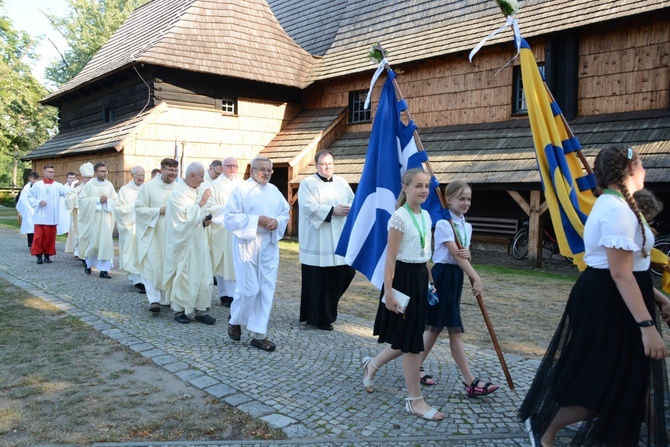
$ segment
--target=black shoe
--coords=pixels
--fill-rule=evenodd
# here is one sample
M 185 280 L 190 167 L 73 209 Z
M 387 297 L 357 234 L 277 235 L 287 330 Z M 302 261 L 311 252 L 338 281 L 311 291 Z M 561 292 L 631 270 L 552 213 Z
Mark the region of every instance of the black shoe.
M 271 352 L 275 350 L 276 349 L 276 345 L 268 339 L 266 338 L 262 340 L 258 339 L 252 338 L 251 343 L 250 341 L 251 346 L 258 348 L 267 352 Z
M 100 278 L 111 279 L 111 276 L 105 271 L 101 271 L 99 275 Z M 88 269 L 89 271 L 91 270 L 89 269 Z
M 239 325 L 235 325 L 229 324 L 228 327 L 228 334 L 231 339 L 235 341 L 240 341 L 241 339 L 241 326 Z
M 212 325 L 216 322 L 216 318 L 209 316 L 211 315 L 206 314 L 204 315 L 197 315 L 193 318 L 197 321 L 203 323 L 207 325 Z
M 150 304 L 150 309 L 149 307 L 150 312 L 155 313 L 161 312 L 160 311 L 160 304 L 155 302 Z
M 174 317 L 175 321 L 182 324 L 187 324 L 191 322 L 191 321 L 184 313 L 180 313 Z
M 324 324 L 322 325 L 317 325 L 316 327 L 319 329 L 326 331 L 333 331 L 334 328 L 333 327 L 331 324 Z
M 135 284 L 135 286 L 140 294 L 146 294 L 146 290 L 144 284 L 142 283 L 137 283 L 139 284 Z
M 231 305 L 233 301 L 233 298 L 229 296 L 222 296 L 221 298 L 220 296 L 221 303 L 223 307 L 230 308 Z
M 42 255 L 36 255 L 37 259 L 36 263 L 39 264 L 43 264 L 43 260 Z
M 92 272 L 93 271 L 89 268 L 85 267 L 84 270 L 87 275 L 90 275 Z
M 52 261 L 51 261 L 49 256 L 47 255 L 45 255 L 44 258 L 44 263 L 52 263 Z

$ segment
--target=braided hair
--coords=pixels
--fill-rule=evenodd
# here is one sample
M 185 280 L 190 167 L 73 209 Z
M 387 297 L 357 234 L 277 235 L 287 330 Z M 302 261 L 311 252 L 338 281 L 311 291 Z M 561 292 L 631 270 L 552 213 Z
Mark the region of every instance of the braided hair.
M 647 257 L 648 253 L 644 247 L 646 243 L 646 233 L 644 227 L 644 220 L 635 200 L 628 190 L 624 180 L 627 174 L 626 169 L 631 162 L 639 162 L 639 156 L 632 149 L 622 146 L 610 146 L 600 151 L 596 157 L 594 164 L 594 172 L 599 190 L 595 193 L 598 197 L 602 193 L 602 189 L 608 188 L 611 184 L 617 186 L 627 204 L 634 213 L 637 219 L 642 235 L 643 241 L 641 251 L 643 257 Z M 628 154 L 632 154 L 630 158 Z

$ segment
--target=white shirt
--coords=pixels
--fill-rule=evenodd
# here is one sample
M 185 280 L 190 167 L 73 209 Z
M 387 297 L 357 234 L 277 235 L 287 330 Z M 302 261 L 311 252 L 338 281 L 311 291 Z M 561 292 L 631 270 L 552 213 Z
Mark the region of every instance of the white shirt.
M 388 222 L 387 229 L 393 228 L 403 233 L 403 237 L 401 239 L 397 257 L 398 261 L 409 263 L 416 263 L 427 262 L 431 257 L 431 230 L 432 222 L 429 214 L 426 210 L 421 210 L 421 214 L 414 216 L 419 227 L 423 227 L 421 231 L 425 233 L 425 241 L 422 254 L 421 240 L 419 232 L 414 223 L 410 214 L 406 207 L 402 206 L 395 211 Z
M 435 230 L 435 250 L 433 256 L 433 263 L 457 264 L 456 260 L 450 252 L 445 242 L 456 241 L 452 226 L 448 220 L 444 219 L 437 222 Z M 452 220 L 454 225 L 459 232 L 458 236 L 461 243 L 465 248 L 469 247 L 472 239 L 472 225 L 465 221 L 464 216 L 459 217 L 452 213 Z
M 603 194 L 596 201 L 587 219 L 584 229 L 584 237 L 585 249 L 584 262 L 591 267 L 601 269 L 609 269 L 605 248 L 617 248 L 633 252 L 633 271 L 644 271 L 650 268 L 651 256 L 644 258 L 641 253 L 642 235 L 637 218 L 624 199 L 612 194 Z M 645 224 L 646 240 L 645 250 L 650 254 L 654 243 L 654 237 L 649 227 Z

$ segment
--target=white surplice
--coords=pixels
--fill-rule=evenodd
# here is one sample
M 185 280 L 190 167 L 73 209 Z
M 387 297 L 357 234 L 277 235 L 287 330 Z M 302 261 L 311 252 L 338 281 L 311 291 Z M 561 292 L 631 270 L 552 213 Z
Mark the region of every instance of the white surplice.
M 20 234 L 29 234 L 34 233 L 33 215 L 34 211 L 30 205 L 28 200 L 29 190 L 31 189 L 32 183 L 29 182 L 25 185 L 20 193 L 19 199 L 16 205 L 16 210 L 21 216 Z
M 324 221 L 336 205 L 351 205 L 354 195 L 348 183 L 342 177 L 332 176 L 332 182 L 325 182 L 315 174 L 301 181 L 298 194 L 299 214 L 299 263 L 319 267 L 329 267 L 347 264 L 343 257 L 335 254 L 335 250 L 346 221 L 346 216 L 332 216 L 329 222 Z

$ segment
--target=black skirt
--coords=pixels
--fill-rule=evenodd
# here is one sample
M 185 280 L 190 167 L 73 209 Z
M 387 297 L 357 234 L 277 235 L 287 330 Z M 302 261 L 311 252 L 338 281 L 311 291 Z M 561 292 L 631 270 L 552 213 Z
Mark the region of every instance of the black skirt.
M 437 329 L 450 328 L 450 333 L 460 333 L 464 332 L 460 309 L 461 297 L 463 288 L 464 276 L 464 272 L 458 265 L 442 263 L 436 263 L 432 269 L 432 274 L 439 299 L 439 302 L 435 305 L 430 307 L 427 317 L 426 324 Z
M 404 314 L 396 314 L 386 309 L 386 305 L 380 301 L 384 294 L 383 287 L 379 299 L 379 304 L 374 325 L 373 335 L 378 335 L 378 343 L 389 343 L 393 349 L 399 350 L 405 353 L 413 353 L 418 354 L 424 350 L 423 337 L 427 307 L 428 273 L 425 263 L 406 263 L 397 260 L 393 284 L 393 288 L 409 295 L 410 299 Z
M 543 433 L 561 406 L 580 406 L 592 411 L 593 418 L 589 423 L 582 424 L 571 445 L 638 446 L 641 438 L 648 445 L 667 446 L 666 409 L 668 405 L 667 380 L 664 360 L 653 360 L 644 355 L 641 332 L 614 283 L 609 270 L 587 268 L 578 279 L 570 294 L 563 316 L 519 412 L 519 419 L 523 421 L 532 415 L 535 429 Z M 633 272 L 649 312 L 657 321 L 651 277 L 648 272 Z M 644 424 L 646 413 L 653 415 L 653 424 Z
M 312 266 L 301 263 L 302 280 L 300 314 L 299 321 L 305 321 L 311 325 L 327 325 L 333 323 L 337 318 L 337 309 L 339 301 L 349 286 L 355 275 L 355 269 L 347 265 L 324 267 Z

